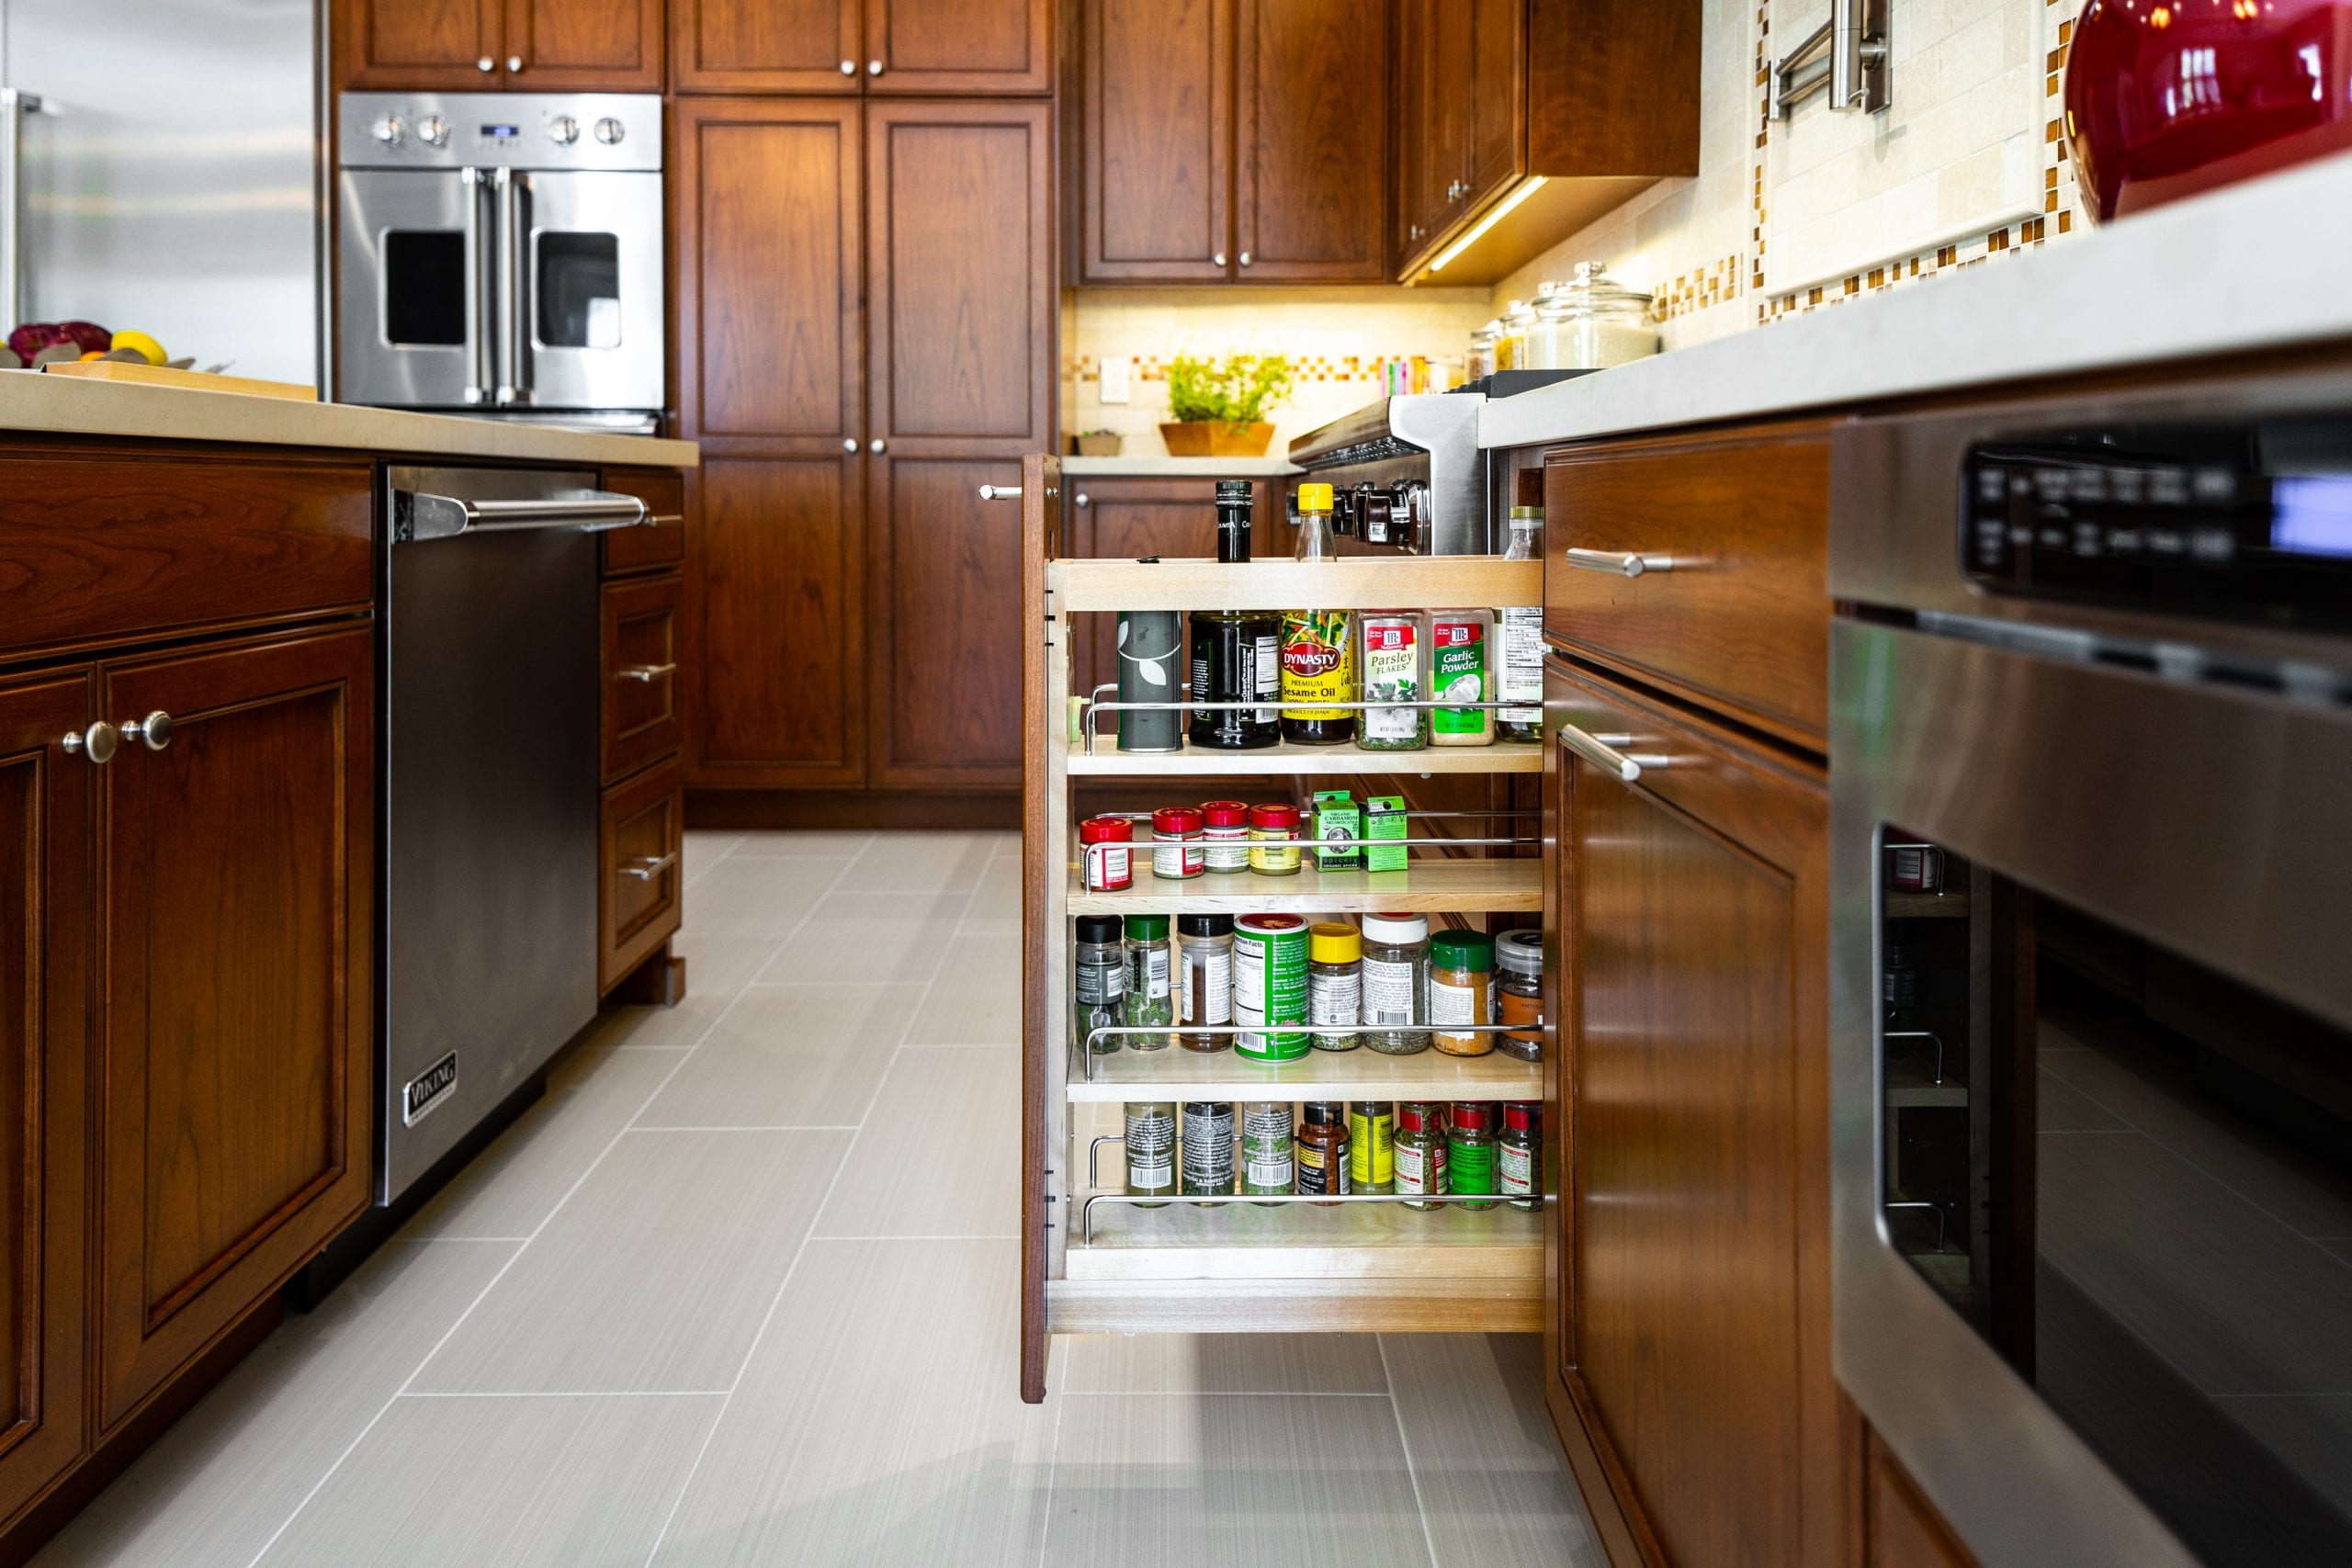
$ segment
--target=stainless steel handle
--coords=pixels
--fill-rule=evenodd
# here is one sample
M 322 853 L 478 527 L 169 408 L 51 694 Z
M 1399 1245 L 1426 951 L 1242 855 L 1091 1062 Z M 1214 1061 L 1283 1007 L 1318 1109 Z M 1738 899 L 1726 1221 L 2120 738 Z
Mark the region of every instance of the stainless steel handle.
M 1225 252 L 1219 251 L 1213 254 L 1213 265 L 1223 268 L 1227 264 L 1227 257 Z
M 1001 500 L 1020 500 L 1023 494 L 1021 486 L 1009 486 L 984 484 L 978 488 L 979 498 L 985 501 Z
M 509 56 L 506 62 L 506 69 L 511 73 L 518 73 L 524 70 L 525 62 L 520 54 Z
M 1408 230 L 1408 240 L 1417 242 L 1423 237 L 1424 230 L 1419 225 L 1409 225 Z
M 25 115 L 41 111 L 41 97 L 15 88 L 0 88 L 0 288 L 5 288 L 10 324 L 24 320 L 25 289 L 24 259 L 21 238 L 23 123 Z
M 504 166 L 492 170 L 492 184 L 499 199 L 498 225 L 499 337 L 501 353 L 494 401 L 501 407 L 530 402 L 527 370 L 528 324 L 526 312 L 527 259 L 524 254 L 525 236 L 522 205 L 529 176 Z
M 679 857 L 675 851 L 657 858 L 644 858 L 617 867 L 619 874 L 641 881 L 650 881 L 677 863 Z
M 885 453 L 887 449 L 887 442 L 882 438 L 877 437 L 871 440 L 868 446 L 868 451 L 873 454 L 879 455 Z
M 682 525 L 684 519 L 683 513 L 651 514 L 643 519 L 644 525 L 651 526 L 669 525 Z
M 469 356 L 469 383 L 463 390 L 463 400 L 469 405 L 479 405 L 491 399 L 493 371 L 490 330 L 491 313 L 484 296 L 488 284 L 481 211 L 487 186 L 487 171 L 469 165 L 459 171 L 465 214 L 463 236 L 466 286 L 464 329 Z
M 84 731 L 71 732 L 61 738 L 60 746 L 68 755 L 85 755 L 91 763 L 102 765 L 111 760 L 118 749 L 119 734 L 115 726 L 102 720 L 90 725 Z
M 152 751 L 161 751 L 168 746 L 173 731 L 173 721 L 167 712 L 159 709 L 148 713 L 143 719 L 128 719 L 117 727 L 123 741 L 140 740 Z
M 868 61 L 866 69 L 869 76 L 877 76 L 883 73 L 885 68 L 883 61 L 877 59 Z
M 856 73 L 857 68 L 854 61 L 850 59 L 843 59 L 840 63 L 841 73 L 846 76 L 854 76 Z
M 1637 552 L 1607 551 L 1570 547 L 1563 551 L 1566 564 L 1578 569 L 1636 578 L 1651 572 L 1667 572 L 1675 570 L 1676 562 L 1671 555 Z
M 674 673 L 678 667 L 674 661 L 657 664 L 624 667 L 615 672 L 614 679 L 649 683 Z
M 1634 743 L 1631 735 L 1595 735 L 1566 724 L 1559 731 L 1561 741 L 1571 750 L 1628 784 L 1639 781 L 1646 771 L 1664 770 L 1671 764 L 1668 757 L 1654 754 L 1629 754 L 1616 749 Z
M 1074 498 L 1075 505 L 1080 509 L 1086 509 L 1091 507 L 1091 494 L 1081 491 L 1077 493 Z
M 466 533 L 571 527 L 594 532 L 636 525 L 650 520 L 650 511 L 640 498 L 606 491 L 584 491 L 531 500 L 479 500 L 396 490 L 392 494 L 393 537 L 399 544 L 456 537 Z

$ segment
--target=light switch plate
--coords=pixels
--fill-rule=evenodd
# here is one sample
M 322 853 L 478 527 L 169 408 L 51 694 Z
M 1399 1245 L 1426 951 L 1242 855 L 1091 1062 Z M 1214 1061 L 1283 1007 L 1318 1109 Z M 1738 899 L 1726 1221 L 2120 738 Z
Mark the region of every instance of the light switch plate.
M 1099 400 L 1102 404 L 1125 404 L 1130 400 L 1130 378 L 1131 362 L 1125 358 L 1107 358 L 1102 364 Z

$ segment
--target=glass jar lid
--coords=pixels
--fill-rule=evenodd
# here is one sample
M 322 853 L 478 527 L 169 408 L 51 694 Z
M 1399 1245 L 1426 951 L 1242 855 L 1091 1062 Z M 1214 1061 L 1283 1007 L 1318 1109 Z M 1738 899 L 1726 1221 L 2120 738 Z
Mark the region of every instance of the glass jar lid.
M 1607 275 L 1606 263 L 1595 261 L 1578 262 L 1573 278 L 1547 286 L 1548 293 L 1541 299 L 1546 315 L 1555 317 L 1581 312 L 1609 310 L 1635 310 L 1646 314 L 1654 296 L 1623 284 Z

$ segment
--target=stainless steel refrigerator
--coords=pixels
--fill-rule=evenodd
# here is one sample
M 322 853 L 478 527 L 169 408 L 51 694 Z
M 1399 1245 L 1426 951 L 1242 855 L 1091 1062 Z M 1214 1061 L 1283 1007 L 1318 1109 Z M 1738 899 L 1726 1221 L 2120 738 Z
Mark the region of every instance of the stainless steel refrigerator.
M 315 0 L 0 0 L 0 281 L 9 322 L 82 320 L 144 332 L 202 367 L 231 361 L 235 374 L 322 386 L 324 202 L 319 10 Z

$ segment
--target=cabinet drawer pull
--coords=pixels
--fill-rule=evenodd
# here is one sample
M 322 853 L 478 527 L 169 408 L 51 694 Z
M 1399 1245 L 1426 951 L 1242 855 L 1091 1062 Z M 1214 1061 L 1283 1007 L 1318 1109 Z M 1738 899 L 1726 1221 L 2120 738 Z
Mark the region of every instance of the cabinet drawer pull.
M 1020 486 L 1012 486 L 984 484 L 978 487 L 978 497 L 984 501 L 1003 500 L 1021 500 L 1023 492 Z
M 160 751 L 168 746 L 173 731 L 173 722 L 168 713 L 159 709 L 150 713 L 142 719 L 126 720 L 117 727 L 123 741 L 141 740 L 150 751 Z
M 650 514 L 644 521 L 643 525 L 650 526 L 673 525 L 681 525 L 684 521 L 683 513 Z
M 1569 725 L 1564 725 L 1559 733 L 1563 744 L 1587 761 L 1629 784 L 1637 782 L 1646 771 L 1663 770 L 1670 766 L 1670 758 L 1655 754 L 1629 754 L 1616 748 L 1633 745 L 1634 737 L 1622 734 L 1596 735 Z
M 115 755 L 119 742 L 119 732 L 114 725 L 99 720 L 80 732 L 69 732 L 61 739 L 60 747 L 70 755 L 85 755 L 91 763 L 104 765 Z
M 1668 572 L 1676 569 L 1676 560 L 1671 555 L 1637 552 L 1608 551 L 1570 547 L 1563 552 L 1567 565 L 1579 569 L 1636 578 L 1650 572 Z
M 656 680 L 665 678 L 676 672 L 677 665 L 673 662 L 625 667 L 616 671 L 614 678 L 619 681 L 631 681 L 649 683 Z
M 656 858 L 643 858 L 617 867 L 621 875 L 642 881 L 650 881 L 676 863 L 679 856 L 675 851 Z

